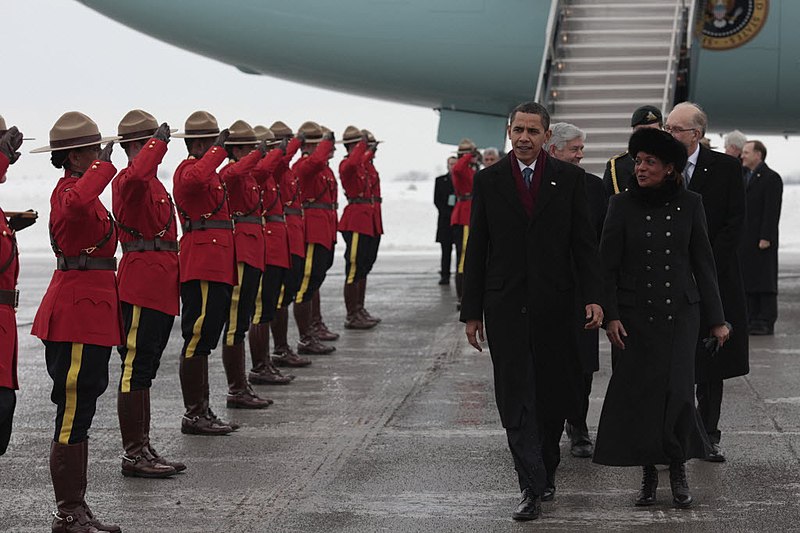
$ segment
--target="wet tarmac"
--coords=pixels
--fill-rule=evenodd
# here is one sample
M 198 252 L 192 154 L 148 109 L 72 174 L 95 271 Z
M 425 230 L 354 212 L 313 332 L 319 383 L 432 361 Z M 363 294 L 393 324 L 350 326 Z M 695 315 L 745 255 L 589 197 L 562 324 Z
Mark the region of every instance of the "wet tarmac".
M 180 339 L 177 321 L 152 392 L 152 440 L 162 454 L 188 463 L 188 471 L 168 480 L 128 479 L 119 474 L 121 447 L 116 418 L 115 384 L 119 377 L 119 357 L 112 353 L 111 385 L 100 401 L 91 434 L 88 502 L 100 519 L 121 524 L 125 532 L 358 532 L 631 531 L 800 531 L 800 258 L 782 258 L 780 318 L 774 337 L 751 337 L 751 375 L 727 381 L 721 426 L 727 463 L 690 462 L 687 470 L 696 503 L 688 510 L 672 509 L 667 472 L 662 472 L 657 506 L 637 509 L 632 505 L 641 472 L 635 468 L 608 468 L 571 457 L 564 440 L 555 501 L 543 505 L 543 518 L 533 523 L 514 523 L 509 516 L 519 498 L 512 463 L 494 403 L 490 360 L 467 346 L 456 318 L 454 288 L 437 286 L 436 256 L 384 255 L 371 276 L 367 305 L 383 322 L 370 332 L 343 330 L 342 269 L 339 257 L 321 293 L 327 325 L 343 334 L 333 355 L 316 357 L 312 366 L 294 371 L 298 378 L 289 386 L 257 387 L 276 402 L 266 411 L 225 410 L 225 380 L 218 351 L 211 355 L 212 409 L 244 426 L 228 437 L 186 436 L 179 432 L 182 404 L 177 373 Z M 54 413 L 41 343 L 28 335 L 35 307 L 49 279 L 51 259 L 25 259 L 21 281 L 20 336 L 20 382 L 14 432 L 8 453 L 0 459 L 0 532 L 47 532 L 54 505 L 47 460 Z M 589 418 L 590 432 L 595 432 L 610 371 L 608 345 L 603 341 L 601 371 L 595 375 Z

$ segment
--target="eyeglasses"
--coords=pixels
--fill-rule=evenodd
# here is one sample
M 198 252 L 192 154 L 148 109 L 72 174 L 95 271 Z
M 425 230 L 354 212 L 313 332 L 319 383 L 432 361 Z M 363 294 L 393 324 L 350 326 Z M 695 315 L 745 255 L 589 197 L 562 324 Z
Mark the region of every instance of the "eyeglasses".
M 695 128 L 682 128 L 674 126 L 666 125 L 665 127 L 664 125 L 664 130 L 669 133 L 678 132 L 676 133 L 681 133 L 691 131 L 700 131 Z

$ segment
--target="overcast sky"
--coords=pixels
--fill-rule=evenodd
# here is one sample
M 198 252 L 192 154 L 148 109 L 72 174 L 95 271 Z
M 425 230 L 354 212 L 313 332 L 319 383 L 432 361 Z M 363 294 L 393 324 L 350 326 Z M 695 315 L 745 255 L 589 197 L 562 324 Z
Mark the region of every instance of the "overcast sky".
M 114 22 L 72 0 L 14 0 L 3 2 L 3 80 L 0 86 L 0 111 L 9 125 L 16 124 L 28 136 L 37 137 L 23 146 L 24 157 L 12 170 L 19 175 L 54 175 L 48 155 L 26 154 L 30 149 L 47 144 L 49 128 L 64 111 L 79 110 L 94 118 L 104 135 L 114 135 L 120 118 L 132 108 L 142 108 L 181 130 L 185 119 L 191 112 L 202 108 L 216 115 L 222 128 L 239 119 L 268 125 L 279 118 L 295 129 L 304 120 L 314 120 L 334 129 L 339 136 L 348 124 L 370 129 L 387 143 L 382 145 L 376 163 L 386 180 L 414 169 L 433 176 L 443 171 L 445 159 L 454 148 L 436 143 L 438 115 L 432 110 L 342 94 L 262 76 L 245 75 L 232 67 L 168 45 Z M 800 173 L 797 155 L 800 142 L 764 137 L 770 151 L 768 162 L 781 173 Z M 162 168 L 171 171 L 186 154 L 183 145 L 174 142 Z M 113 158 L 118 167 L 124 166 L 124 154 L 118 148 Z M 713 144 L 722 145 L 719 136 L 712 136 Z

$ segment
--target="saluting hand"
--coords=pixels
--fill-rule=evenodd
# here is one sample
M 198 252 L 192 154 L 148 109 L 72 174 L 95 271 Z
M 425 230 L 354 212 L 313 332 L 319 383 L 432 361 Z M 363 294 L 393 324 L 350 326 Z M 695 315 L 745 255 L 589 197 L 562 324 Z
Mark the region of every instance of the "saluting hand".
M 152 137 L 159 140 L 169 144 L 171 133 L 169 125 L 166 122 L 161 124 L 155 132 Z
M 269 150 L 268 149 L 267 142 L 265 138 L 264 140 L 260 141 L 257 147 L 257 148 L 263 156 L 266 155 Z
M 332 142 L 335 142 L 335 136 L 334 132 L 331 131 L 327 131 L 329 132 L 324 133 L 322 139 L 324 140 L 328 140 Z
M 598 329 L 601 325 L 603 321 L 604 314 L 601 306 L 597 304 L 589 304 L 585 306 L 586 315 L 585 317 L 587 322 L 583 328 L 589 330 L 594 329 Z
M 214 142 L 212 146 L 218 146 L 223 147 L 228 138 L 230 133 L 228 128 L 221 130 Z
M 278 148 L 282 151 L 284 155 L 286 154 L 289 141 L 290 138 L 284 137 L 286 138 L 283 138 L 278 146 Z
M 468 320 L 466 324 L 466 336 L 470 344 L 480 352 L 482 352 L 482 348 L 480 343 L 485 341 L 484 328 L 483 322 L 480 320 Z
M 23 135 L 16 126 L 13 126 L 0 137 L 0 150 L 9 160 L 10 164 L 15 163 L 19 158 L 21 154 L 17 151 L 20 147 L 23 141 Z
M 627 337 L 627 333 L 620 320 L 610 320 L 607 326 L 606 333 L 608 338 L 612 345 L 622 350 L 626 348 L 622 337 Z
M 103 148 L 99 154 L 97 159 L 101 161 L 111 162 L 111 156 L 113 149 L 114 141 L 109 141 Z

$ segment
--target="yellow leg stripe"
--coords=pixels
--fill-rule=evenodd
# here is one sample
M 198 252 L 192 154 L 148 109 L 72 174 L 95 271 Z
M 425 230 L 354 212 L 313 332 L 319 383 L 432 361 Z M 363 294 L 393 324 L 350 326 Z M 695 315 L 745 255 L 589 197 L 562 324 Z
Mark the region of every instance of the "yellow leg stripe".
M 253 324 L 258 324 L 261 319 L 263 312 L 263 305 L 262 301 L 263 285 L 265 281 L 266 271 L 262 273 L 262 275 L 259 284 L 252 321 Z
M 233 289 L 230 305 L 228 327 L 226 338 L 226 346 L 233 346 L 235 343 L 235 334 L 237 326 L 238 316 L 238 310 L 241 294 L 241 287 L 244 271 L 244 262 L 238 262 L 238 283 Z
M 297 294 L 296 303 L 302 303 L 304 294 L 308 290 L 313 264 L 313 257 L 315 245 L 314 243 L 308 243 L 306 253 L 306 259 L 304 271 L 304 276 L 299 290 Z
M 285 284 L 282 284 L 281 287 L 280 291 L 276 308 L 280 308 L 283 306 L 283 302 L 285 293 Z
M 354 282 L 357 268 L 356 265 L 357 251 L 359 240 L 359 233 L 353 232 L 352 235 L 351 247 L 349 259 L 349 267 L 347 276 L 346 280 L 346 284 L 351 284 Z
M 201 313 L 195 322 L 193 328 L 193 335 L 186 349 L 185 357 L 189 358 L 193 356 L 199 342 L 205 317 L 208 299 L 208 281 L 200 281 L 201 293 Z
M 65 384 L 65 393 L 66 397 L 65 410 L 59 435 L 58 442 L 65 445 L 69 444 L 69 440 L 73 425 L 77 404 L 77 382 L 82 362 L 82 355 L 84 344 L 80 343 L 73 343 L 71 351 L 71 361 Z
M 140 319 L 141 310 L 140 306 L 134 305 L 131 327 L 126 340 L 127 351 L 124 363 L 121 384 L 121 392 L 130 392 L 131 380 L 133 369 L 133 365 L 136 355 L 137 347 L 136 343 Z
M 464 270 L 464 264 L 467 245 L 469 233 L 469 226 L 464 225 L 463 228 L 463 234 L 461 252 L 458 265 L 457 273 L 463 274 Z

